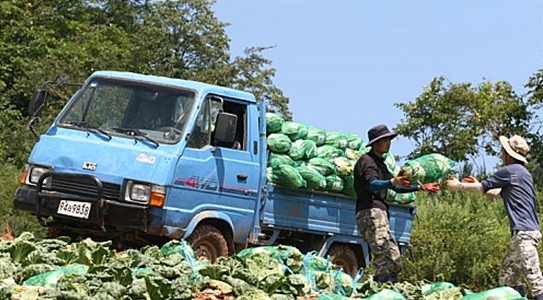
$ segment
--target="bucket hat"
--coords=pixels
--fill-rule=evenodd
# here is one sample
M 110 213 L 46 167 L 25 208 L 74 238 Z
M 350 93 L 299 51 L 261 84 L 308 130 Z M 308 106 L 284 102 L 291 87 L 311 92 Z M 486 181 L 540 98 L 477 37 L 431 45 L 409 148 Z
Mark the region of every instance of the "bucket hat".
M 508 138 L 504 136 L 500 136 L 499 139 L 500 143 L 507 153 L 512 157 L 517 160 L 522 162 L 527 163 L 526 156 L 530 149 L 526 141 L 521 137 L 517 135 L 512 136 L 514 137 Z
M 395 132 L 390 131 L 386 125 L 382 124 L 373 127 L 369 129 L 368 134 L 368 138 L 369 142 L 365 145 L 368 147 L 372 145 L 375 142 L 383 138 L 390 137 L 391 139 L 395 138 L 398 134 Z

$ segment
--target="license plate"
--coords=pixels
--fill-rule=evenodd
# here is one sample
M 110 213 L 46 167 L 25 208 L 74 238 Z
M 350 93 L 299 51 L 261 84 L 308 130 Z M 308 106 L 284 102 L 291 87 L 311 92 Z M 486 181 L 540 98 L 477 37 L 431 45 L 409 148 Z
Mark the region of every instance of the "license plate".
M 70 216 L 78 218 L 88 219 L 91 208 L 91 203 L 87 202 L 72 201 L 66 200 L 61 200 L 58 207 L 57 212 L 59 214 Z

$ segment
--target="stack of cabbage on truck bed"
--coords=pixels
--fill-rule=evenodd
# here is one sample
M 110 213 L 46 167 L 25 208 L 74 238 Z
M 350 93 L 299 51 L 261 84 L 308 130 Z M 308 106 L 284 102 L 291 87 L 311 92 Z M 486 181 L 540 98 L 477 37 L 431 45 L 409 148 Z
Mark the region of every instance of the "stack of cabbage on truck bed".
M 353 133 L 343 133 L 335 131 L 329 131 L 313 126 L 291 121 L 286 121 L 279 115 L 272 113 L 267 113 L 267 142 L 269 150 L 267 176 L 268 181 L 285 187 L 296 189 L 310 189 L 338 193 L 353 197 L 355 197 L 353 169 L 359 157 L 369 151 L 361 137 Z M 412 202 L 415 198 L 414 193 L 402 194 L 396 194 L 389 189 L 388 200 L 404 203 Z M 398 172 L 400 168 L 396 163 L 392 154 L 386 153 L 385 162 L 393 175 Z

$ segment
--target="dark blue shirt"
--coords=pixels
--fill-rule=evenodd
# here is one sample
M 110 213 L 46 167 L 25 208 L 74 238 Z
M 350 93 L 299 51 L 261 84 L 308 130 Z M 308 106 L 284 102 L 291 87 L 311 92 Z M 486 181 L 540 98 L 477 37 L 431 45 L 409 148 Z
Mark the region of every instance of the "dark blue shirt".
M 481 182 L 485 192 L 494 188 L 501 188 L 500 194 L 504 202 L 505 207 L 509 220 L 511 230 L 539 230 L 540 227 L 537 216 L 537 205 L 532 176 L 522 163 L 514 163 L 501 168 L 494 174 Z

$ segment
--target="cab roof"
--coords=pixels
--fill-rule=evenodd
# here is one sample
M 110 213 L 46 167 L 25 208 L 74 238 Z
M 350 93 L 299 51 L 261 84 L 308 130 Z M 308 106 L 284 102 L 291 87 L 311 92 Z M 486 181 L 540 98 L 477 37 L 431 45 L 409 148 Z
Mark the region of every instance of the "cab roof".
M 215 94 L 241 99 L 254 103 L 256 103 L 256 100 L 253 94 L 226 87 L 194 81 L 151 75 L 147 75 L 129 72 L 111 71 L 95 71 L 90 78 L 95 77 L 101 77 L 132 80 L 150 83 L 162 84 L 186 88 L 194 90 L 200 95 Z

